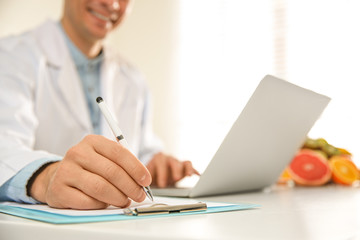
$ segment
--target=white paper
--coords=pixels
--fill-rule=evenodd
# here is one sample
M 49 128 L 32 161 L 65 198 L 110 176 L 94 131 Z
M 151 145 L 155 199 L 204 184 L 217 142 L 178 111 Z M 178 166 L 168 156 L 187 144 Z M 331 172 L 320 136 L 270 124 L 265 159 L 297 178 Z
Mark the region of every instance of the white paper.
M 72 216 L 94 216 L 107 215 L 120 214 L 124 214 L 124 209 L 112 206 L 109 206 L 108 208 L 100 210 L 82 210 L 64 209 L 60 209 L 52 208 L 47 205 L 35 204 L 24 204 L 12 202 L 4 202 L 0 204 L 16 207 L 20 207 L 23 208 L 43 211 L 52 213 L 65 215 Z M 154 197 L 154 203 L 147 199 L 140 203 L 132 202 L 129 208 L 144 207 L 148 207 L 154 204 L 181 205 L 186 204 L 196 203 L 200 201 L 194 199 L 180 198 L 156 197 Z M 207 207 L 218 207 L 234 205 L 234 204 L 207 202 Z

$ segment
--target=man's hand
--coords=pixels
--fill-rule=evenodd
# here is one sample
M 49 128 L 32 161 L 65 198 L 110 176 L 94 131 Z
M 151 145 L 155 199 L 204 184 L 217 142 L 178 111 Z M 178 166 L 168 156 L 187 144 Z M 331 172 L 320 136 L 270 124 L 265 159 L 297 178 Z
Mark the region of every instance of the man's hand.
M 131 199 L 137 202 L 143 201 L 146 196 L 141 186 L 151 185 L 151 175 L 143 164 L 125 148 L 113 141 L 97 135 L 88 135 L 80 143 L 68 150 L 63 160 L 52 164 L 45 168 L 36 178 L 30 190 L 32 197 L 39 201 L 47 204 L 52 207 L 61 208 L 86 209 L 98 209 L 105 208 L 109 205 L 121 207 L 128 207 Z
M 147 167 L 150 172 L 153 179 L 154 179 L 153 184 L 159 187 L 164 187 L 173 185 L 178 181 L 182 179 L 187 176 L 191 176 L 191 175 L 195 174 L 199 175 L 198 171 L 194 169 L 190 161 L 184 161 L 182 162 L 173 157 L 166 155 L 162 153 L 157 153 L 153 158 L 148 164 Z

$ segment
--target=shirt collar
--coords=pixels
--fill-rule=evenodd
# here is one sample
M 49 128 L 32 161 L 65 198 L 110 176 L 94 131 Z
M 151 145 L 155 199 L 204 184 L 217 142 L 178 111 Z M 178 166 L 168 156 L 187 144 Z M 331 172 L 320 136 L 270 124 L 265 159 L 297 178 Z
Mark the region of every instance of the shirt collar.
M 59 21 L 59 24 L 61 31 L 64 36 L 66 44 L 68 48 L 76 66 L 79 67 L 86 67 L 91 65 L 94 66 L 101 63 L 104 57 L 104 54 L 102 50 L 99 55 L 96 57 L 92 59 L 89 58 L 80 51 L 78 47 L 76 47 L 66 33 L 61 23 Z

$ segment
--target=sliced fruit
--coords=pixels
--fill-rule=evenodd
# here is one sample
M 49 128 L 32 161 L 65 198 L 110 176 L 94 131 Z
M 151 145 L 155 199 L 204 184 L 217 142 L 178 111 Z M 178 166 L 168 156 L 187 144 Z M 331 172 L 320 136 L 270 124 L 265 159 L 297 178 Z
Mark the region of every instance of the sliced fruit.
M 321 150 L 326 153 L 328 157 L 331 157 L 335 155 L 339 155 L 341 152 L 337 148 L 330 144 L 326 144 L 322 146 Z
M 291 178 L 290 174 L 288 170 L 288 168 L 284 169 L 278 180 L 278 183 L 282 184 L 286 184 L 287 182 L 291 180 Z
M 356 181 L 359 179 L 359 172 L 356 166 L 348 157 L 339 155 L 340 156 L 333 156 L 329 161 L 330 166 L 332 171 L 332 180 L 337 183 L 345 185 L 351 185 Z
M 319 153 L 316 151 L 308 149 L 301 149 L 296 155 L 293 159 L 289 166 L 288 170 L 291 177 L 296 183 L 301 185 L 316 186 L 322 185 L 328 182 L 331 178 L 331 170 L 328 163 L 327 159 L 324 155 Z
M 319 147 L 320 148 L 324 147 L 324 146 L 328 145 L 328 142 L 323 138 L 320 138 L 316 139 L 316 140 Z
M 341 154 L 351 156 L 353 155 L 347 150 L 343 148 L 338 148 L 338 150 L 339 150 Z
M 315 151 L 322 156 L 323 156 L 323 158 L 328 160 L 328 155 L 324 152 L 321 150 L 313 150 Z
M 303 146 L 303 148 L 316 149 L 320 148 L 319 147 L 318 141 L 314 139 L 310 138 L 307 138 Z

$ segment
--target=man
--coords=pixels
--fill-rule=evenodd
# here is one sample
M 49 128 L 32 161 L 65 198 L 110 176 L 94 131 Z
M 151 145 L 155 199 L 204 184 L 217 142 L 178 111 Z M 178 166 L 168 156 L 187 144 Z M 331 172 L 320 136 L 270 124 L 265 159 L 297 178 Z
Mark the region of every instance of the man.
M 0 41 L 0 101 L 0 200 L 33 203 L 44 203 L 57 208 L 92 209 L 104 208 L 110 205 L 125 207 L 130 204 L 130 199 L 140 202 L 146 198 L 142 187 L 150 185 L 153 179 L 155 185 L 162 187 L 173 184 L 184 177 L 194 174 L 198 174 L 189 161 L 181 162 L 170 156 L 161 153 L 161 147 L 151 132 L 148 100 L 149 94 L 141 75 L 129 64 L 103 45 L 104 38 L 123 21 L 129 8 L 129 0 L 65 0 L 63 15 L 60 23 L 47 22 L 36 29 L 18 36 L 4 39 Z M 111 140 L 112 133 L 102 117 L 95 100 L 97 96 L 102 96 L 116 116 L 132 151 Z

